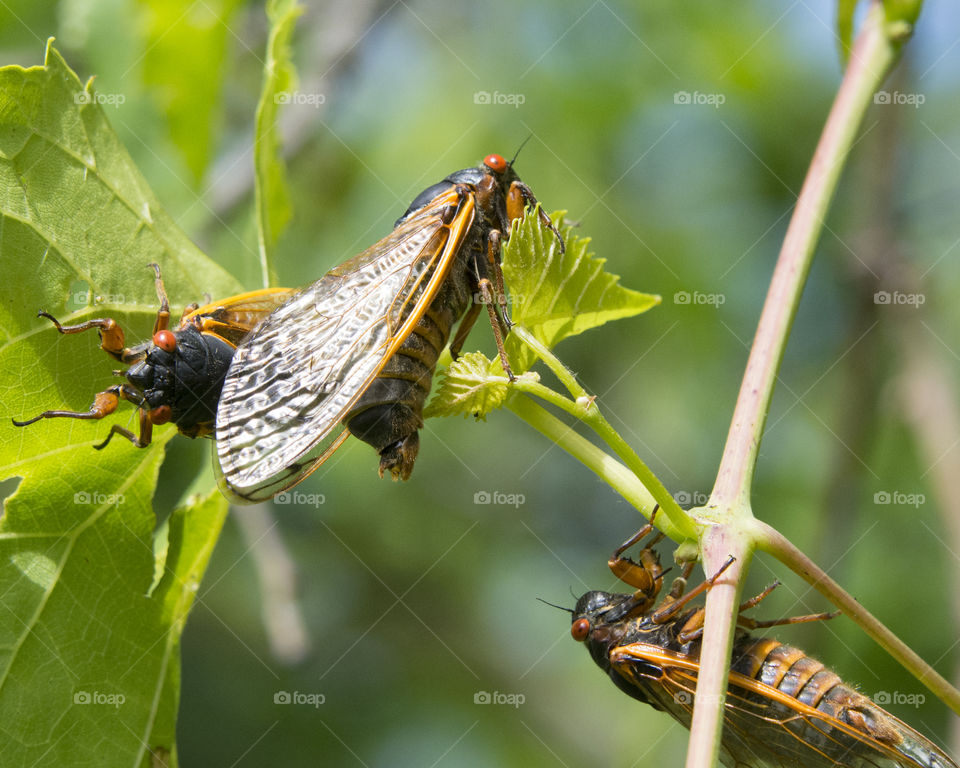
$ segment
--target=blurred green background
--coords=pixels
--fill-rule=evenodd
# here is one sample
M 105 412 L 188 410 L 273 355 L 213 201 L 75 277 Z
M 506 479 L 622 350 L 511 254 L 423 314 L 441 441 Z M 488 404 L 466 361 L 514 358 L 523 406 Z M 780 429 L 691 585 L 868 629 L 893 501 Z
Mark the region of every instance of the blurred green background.
M 296 212 L 276 263 L 284 285 L 304 285 L 384 235 L 420 189 L 494 151 L 509 156 L 530 135 L 516 168 L 548 210 L 566 209 L 626 286 L 663 295 L 662 307 L 565 342 L 557 350 L 628 440 L 686 506 L 703 502 L 712 485 L 748 348 L 788 217 L 840 77 L 832 3 L 539 3 L 346 2 L 307 3 L 294 42 L 302 98 L 282 115 Z M 298 489 L 307 503 L 235 510 L 223 534 L 185 634 L 179 750 L 183 765 L 549 766 L 681 764 L 687 731 L 616 690 L 569 635 L 569 617 L 535 598 L 570 606 L 587 589 L 616 589 L 605 559 L 643 520 L 589 472 L 505 411 L 483 423 L 454 419 L 428 421 L 414 477 L 403 486 L 377 479 L 374 452 L 354 440 Z M 954 407 L 960 346 L 957 200 L 960 195 L 960 12 L 946 0 L 929 0 L 901 69 L 884 85 L 892 103 L 872 107 L 827 224 L 786 357 L 758 467 L 753 509 L 813 557 L 937 669 L 955 678 L 960 546 L 957 423 L 925 385 L 939 384 Z M 97 91 L 123 95 L 123 104 L 106 107 L 112 124 L 174 218 L 203 249 L 251 288 L 257 287 L 256 239 L 252 223 L 252 129 L 267 29 L 262 3 L 107 0 L 10 0 L 0 7 L 0 63 L 39 64 L 50 34 L 81 78 L 96 74 Z M 781 629 L 777 635 L 822 659 L 870 695 L 891 693 L 890 710 L 943 745 L 956 719 L 899 667 L 842 617 L 826 625 Z M 751 591 L 779 576 L 786 584 L 757 612 L 764 617 L 827 610 L 827 603 L 770 558 L 759 556 L 751 573 Z M 157 506 L 168 509 L 198 472 L 209 472 L 208 442 L 172 441 Z M 318 705 L 274 703 L 281 692 L 323 695 Z M 466 347 L 493 351 L 489 330 L 480 322 Z M 474 703 L 480 692 L 510 694 L 519 705 Z M 484 494 L 512 494 L 517 504 L 475 503 Z M 172 296 L 178 306 L 202 297 Z

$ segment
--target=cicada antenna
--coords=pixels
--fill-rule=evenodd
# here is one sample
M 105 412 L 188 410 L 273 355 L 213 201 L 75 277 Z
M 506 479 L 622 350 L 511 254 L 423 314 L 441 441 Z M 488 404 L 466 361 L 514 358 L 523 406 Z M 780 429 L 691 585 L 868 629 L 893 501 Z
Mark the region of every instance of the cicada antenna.
M 572 615 L 575 611 L 572 609 L 566 608 L 550 602 L 538 597 L 536 599 L 543 603 L 547 605 L 569 613 Z
M 508 164 L 509 168 L 513 166 L 520 152 L 533 136 L 532 131 L 521 143 L 515 153 L 513 157 Z

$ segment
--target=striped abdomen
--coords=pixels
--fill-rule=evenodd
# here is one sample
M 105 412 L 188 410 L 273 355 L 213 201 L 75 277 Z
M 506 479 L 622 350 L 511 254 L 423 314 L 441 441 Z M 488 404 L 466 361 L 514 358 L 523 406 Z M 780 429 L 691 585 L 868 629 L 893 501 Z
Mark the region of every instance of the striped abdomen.
M 413 330 L 360 397 L 344 421 L 351 433 L 374 447 L 381 454 L 380 475 L 388 471 L 396 478 L 408 479 L 419 445 L 418 431 L 423 425 L 422 410 L 430 390 L 437 359 L 449 340 L 453 326 L 465 312 L 471 301 L 472 292 L 465 274 L 465 260 L 456 258 L 451 274 L 440 287 L 436 297 Z
M 780 756 L 797 754 L 799 766 L 813 764 L 814 756 L 830 761 L 831 765 L 854 766 L 924 766 L 928 768 L 947 768 L 955 765 L 940 750 L 911 728 L 841 680 L 837 674 L 800 650 L 771 638 L 754 638 L 745 634 L 737 637 L 732 658 L 731 671 L 768 686 L 827 717 L 822 719 L 804 714 L 804 709 L 739 684 L 732 673 L 726 704 L 779 722 L 793 737 L 780 744 Z

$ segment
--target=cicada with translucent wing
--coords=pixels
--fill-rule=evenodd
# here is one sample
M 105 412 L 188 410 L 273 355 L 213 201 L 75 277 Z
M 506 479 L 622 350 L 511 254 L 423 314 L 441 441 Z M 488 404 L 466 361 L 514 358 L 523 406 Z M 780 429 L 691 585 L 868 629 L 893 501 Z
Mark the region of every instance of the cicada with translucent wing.
M 266 499 L 296 484 L 326 460 L 351 432 L 380 453 L 379 473 L 407 480 L 417 457 L 423 405 L 430 389 L 434 368 L 456 322 L 464 317 L 450 346 L 455 357 L 484 304 L 487 308 L 505 369 L 510 375 L 501 338 L 509 329 L 500 263 L 500 246 L 527 205 L 536 205 L 536 198 L 503 157 L 491 154 L 479 166 L 457 171 L 419 194 L 386 238 L 330 272 L 280 307 L 240 344 L 227 375 L 217 415 L 216 438 L 223 490 L 237 500 L 252 502 Z M 541 221 L 554 232 L 562 250 L 562 239 L 546 215 L 540 212 Z
M 68 326 L 62 325 L 53 315 L 41 310 L 37 315 L 49 319 L 60 334 L 71 334 L 96 329 L 100 336 L 102 349 L 119 362 L 129 366 L 126 371 L 114 371 L 128 380 L 98 393 L 88 411 L 49 410 L 24 421 L 13 420 L 14 425 L 22 427 L 47 418 L 101 419 L 115 412 L 121 400 L 132 402 L 139 408 L 139 434 L 114 423 L 106 439 L 94 448 L 103 449 L 116 433 L 140 448 L 150 445 L 153 425 L 173 423 L 181 433 L 191 438 L 212 436 L 217 405 L 225 376 L 237 344 L 265 317 L 294 293 L 292 289 L 269 289 L 251 292 L 201 306 L 194 304 L 187 306 L 176 329 L 169 329 L 170 309 L 158 264 L 151 264 L 160 304 L 151 339 L 133 347 L 126 347 L 122 328 L 113 318 L 99 318 Z
M 755 628 L 828 618 L 832 613 L 763 622 L 739 615 L 725 703 L 721 761 L 731 768 L 957 768 L 957 764 L 934 744 L 842 680 L 839 676 L 797 648 L 766 638 L 753 637 L 740 627 Z M 669 714 L 689 729 L 698 674 L 704 608 L 688 608 L 689 600 L 710 587 L 719 573 L 684 595 L 692 564 L 687 565 L 659 606 L 654 605 L 662 587 L 663 571 L 652 546 L 663 535 L 659 535 L 640 551 L 639 563 L 623 556 L 623 552 L 653 531 L 649 525 L 616 551 L 609 564 L 616 575 L 635 589 L 631 595 L 593 591 L 582 595 L 572 613 L 572 636 L 586 644 L 594 661 L 606 672 L 621 691 Z M 776 584 L 740 606 L 742 612 L 758 604 Z

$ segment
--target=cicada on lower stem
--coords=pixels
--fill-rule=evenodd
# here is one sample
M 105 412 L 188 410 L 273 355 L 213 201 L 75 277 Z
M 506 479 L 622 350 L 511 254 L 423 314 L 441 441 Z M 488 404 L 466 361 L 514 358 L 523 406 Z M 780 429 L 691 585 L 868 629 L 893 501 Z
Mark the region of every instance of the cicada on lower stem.
M 928 739 L 841 680 L 838 675 L 798 649 L 769 638 L 757 638 L 743 630 L 829 618 L 836 614 L 819 614 L 772 621 L 757 621 L 739 614 L 724 706 L 721 762 L 730 768 L 957 768 L 957 764 Z M 690 600 L 709 588 L 730 563 L 690 592 L 684 591 L 694 563 L 689 563 L 659 605 L 654 605 L 662 588 L 664 571 L 652 546 L 663 537 L 658 533 L 641 549 L 637 562 L 623 555 L 626 550 L 654 532 L 650 524 L 616 550 L 608 563 L 615 574 L 636 590 L 629 595 L 592 591 L 581 596 L 572 612 L 572 636 L 587 645 L 593 659 L 623 692 L 669 714 L 689 729 L 698 674 L 704 608 L 688 606 Z M 776 583 L 740 606 L 741 613 L 755 606 L 774 589 Z
M 407 480 L 418 454 L 423 405 L 429 392 L 435 365 L 457 321 L 464 317 L 449 348 L 455 358 L 478 315 L 486 305 L 505 372 L 512 377 L 501 340 L 510 327 L 500 266 L 500 246 L 527 205 L 536 206 L 536 198 L 503 157 L 491 154 L 478 166 L 457 171 L 419 194 L 388 236 L 330 272 L 282 305 L 239 345 L 225 382 L 217 414 L 216 436 L 222 489 L 237 501 L 262 501 L 298 483 L 330 457 L 350 433 L 373 446 L 380 455 L 379 473 Z M 542 223 L 553 231 L 562 253 L 563 241 L 548 217 L 537 209 Z
M 170 331 L 170 307 L 158 264 L 149 264 L 154 273 L 159 305 L 151 340 L 126 348 L 124 331 L 113 318 L 98 318 L 75 325 L 63 325 L 52 315 L 42 310 L 37 315 L 48 318 L 60 334 L 73 334 L 95 329 L 100 333 L 101 349 L 129 368 L 114 373 L 125 377 L 127 381 L 97 393 L 89 411 L 49 410 L 23 421 L 13 420 L 14 425 L 23 427 L 43 419 L 64 418 L 99 420 L 115 412 L 121 400 L 132 402 L 139 408 L 139 432 L 135 433 L 117 424 L 113 424 L 106 439 L 94 447 L 102 450 L 116 434 L 124 437 L 137 447 L 150 445 L 153 426 L 168 423 L 176 425 L 181 433 L 191 438 L 212 436 L 217 405 L 227 370 L 237 344 L 265 317 L 294 293 L 292 289 L 269 289 L 251 292 L 201 306 L 191 304 L 185 308 L 177 328 Z

